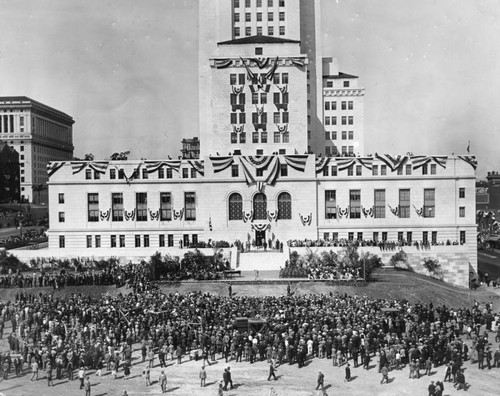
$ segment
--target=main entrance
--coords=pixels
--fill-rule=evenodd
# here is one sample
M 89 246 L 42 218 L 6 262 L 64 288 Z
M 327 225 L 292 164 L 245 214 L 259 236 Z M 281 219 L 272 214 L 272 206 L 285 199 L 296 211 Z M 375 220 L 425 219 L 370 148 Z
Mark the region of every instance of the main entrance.
M 255 239 L 256 247 L 262 247 L 266 237 L 266 234 L 264 230 L 262 231 L 255 230 Z

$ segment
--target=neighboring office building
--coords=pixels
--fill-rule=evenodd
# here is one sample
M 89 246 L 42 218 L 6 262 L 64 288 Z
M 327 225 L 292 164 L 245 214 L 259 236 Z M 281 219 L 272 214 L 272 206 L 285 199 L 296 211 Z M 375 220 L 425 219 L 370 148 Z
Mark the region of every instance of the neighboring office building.
M 183 160 L 184 159 L 198 159 L 200 154 L 200 141 L 197 136 L 193 138 L 189 138 L 185 139 L 182 140 L 182 149 L 181 151 Z
M 6 203 L 19 202 L 20 198 L 20 176 L 19 155 L 14 148 L 5 143 L 0 141 L 0 203 Z
M 0 140 L 6 142 L 16 150 L 19 154 L 20 171 L 21 199 L 36 202 L 46 203 L 48 196 L 46 185 L 48 179 L 46 169 L 47 164 L 51 161 L 58 161 L 71 160 L 73 156 L 73 148 L 72 126 L 74 122 L 69 115 L 24 96 L 11 96 L 7 97 L 0 97 Z

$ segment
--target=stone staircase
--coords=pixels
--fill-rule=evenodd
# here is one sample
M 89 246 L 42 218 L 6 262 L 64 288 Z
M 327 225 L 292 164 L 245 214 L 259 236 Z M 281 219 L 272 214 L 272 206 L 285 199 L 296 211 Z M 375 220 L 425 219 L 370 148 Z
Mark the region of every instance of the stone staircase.
M 273 251 L 257 251 L 241 253 L 239 255 L 239 264 L 236 269 L 243 271 L 252 271 L 256 270 L 261 271 L 279 271 L 281 266 L 283 268 L 288 257 L 286 249 L 285 252 Z

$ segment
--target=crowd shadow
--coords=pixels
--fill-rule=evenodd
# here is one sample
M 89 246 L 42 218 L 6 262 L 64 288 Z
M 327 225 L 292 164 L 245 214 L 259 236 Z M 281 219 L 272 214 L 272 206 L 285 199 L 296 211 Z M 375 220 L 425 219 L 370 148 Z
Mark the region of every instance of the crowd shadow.
M 174 392 L 176 390 L 181 388 L 178 386 L 176 387 L 174 387 L 166 390 L 166 393 Z

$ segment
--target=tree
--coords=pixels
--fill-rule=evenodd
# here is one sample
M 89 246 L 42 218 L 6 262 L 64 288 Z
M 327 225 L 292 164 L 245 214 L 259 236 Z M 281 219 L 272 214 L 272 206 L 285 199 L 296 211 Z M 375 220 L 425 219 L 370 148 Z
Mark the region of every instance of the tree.
M 130 151 L 126 151 L 122 152 L 117 152 L 113 153 L 110 157 L 111 160 L 127 160 L 130 153 Z
M 86 153 L 84 159 L 86 161 L 94 161 L 95 157 L 92 153 Z

